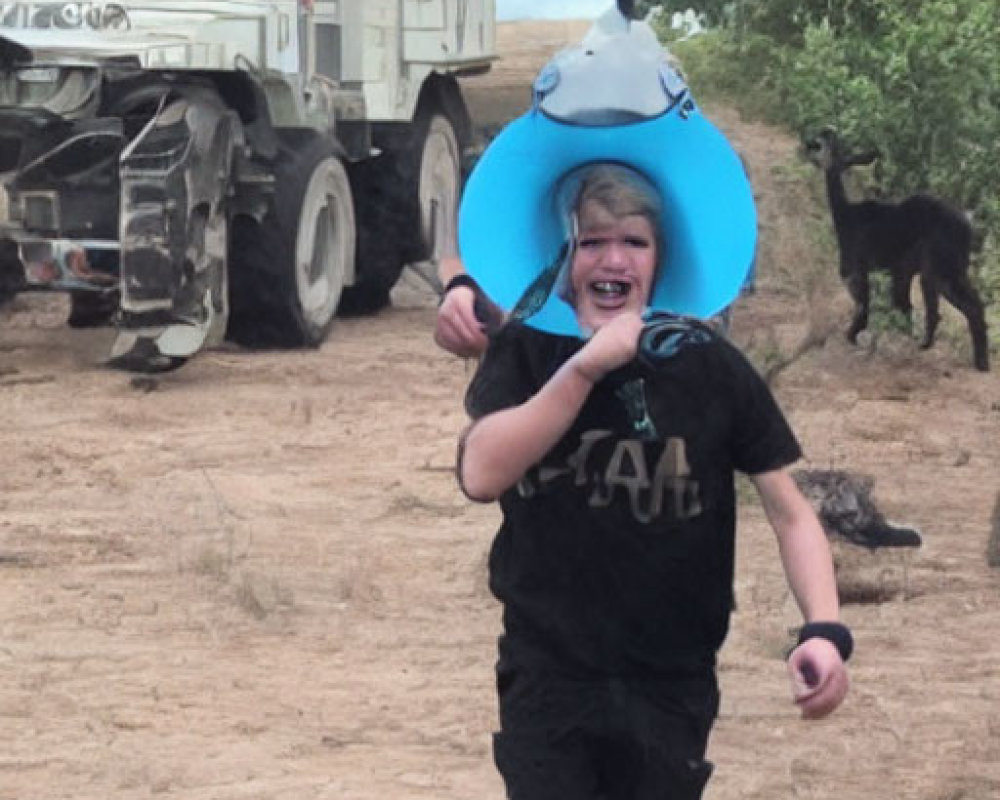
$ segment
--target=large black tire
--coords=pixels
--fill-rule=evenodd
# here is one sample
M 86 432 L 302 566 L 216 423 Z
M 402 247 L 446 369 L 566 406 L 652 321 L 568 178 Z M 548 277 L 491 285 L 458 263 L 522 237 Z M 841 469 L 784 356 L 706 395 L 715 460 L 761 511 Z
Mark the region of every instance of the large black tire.
M 94 328 L 110 326 L 119 307 L 119 298 L 117 292 L 106 293 L 81 292 L 70 292 L 70 312 L 67 322 L 70 328 Z
M 461 183 L 461 154 L 453 123 L 444 113 L 420 113 L 407 135 L 395 134 L 382 143 L 383 153 L 375 159 L 357 165 L 352 172 L 352 180 L 358 204 L 359 235 L 355 285 L 345 288 L 339 313 L 346 315 L 374 313 L 390 303 L 390 292 L 406 264 L 440 257 L 455 250 L 455 230 Z
M 18 252 L 18 246 L 11 239 L 0 239 L 0 308 L 16 296 L 24 287 L 24 273 Z
M 454 126 L 448 118 L 441 114 L 434 114 L 429 118 L 424 136 L 418 174 L 419 230 L 413 242 L 414 249 L 408 254 L 410 261 L 430 260 L 437 261 L 442 256 L 457 253 L 457 215 L 462 183 L 461 161 L 462 155 Z
M 374 313 L 388 305 L 390 301 L 390 291 L 398 279 L 405 264 L 403 231 L 414 214 L 407 211 L 398 195 L 402 179 L 397 163 L 397 154 L 385 150 L 379 157 L 353 164 L 350 173 L 357 214 L 357 251 L 355 263 L 355 283 L 344 288 L 338 311 L 341 316 L 356 316 Z
M 275 173 L 275 193 L 270 207 L 262 222 L 238 215 L 232 223 L 230 265 L 230 319 L 227 336 L 238 343 L 254 347 L 285 347 L 318 346 L 325 339 L 341 298 L 346 271 L 354 260 L 356 242 L 353 200 L 347 173 L 333 141 L 308 131 L 284 135 Z

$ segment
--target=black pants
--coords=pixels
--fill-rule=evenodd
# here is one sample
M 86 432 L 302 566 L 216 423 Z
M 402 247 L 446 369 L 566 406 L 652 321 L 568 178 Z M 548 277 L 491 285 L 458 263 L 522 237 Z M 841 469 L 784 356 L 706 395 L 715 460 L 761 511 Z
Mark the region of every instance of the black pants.
M 713 767 L 704 759 L 709 733 L 718 713 L 719 693 L 714 673 L 668 679 L 576 679 L 540 674 L 502 665 L 497 668 L 501 730 L 494 735 L 494 759 L 506 785 L 509 800 L 699 800 Z

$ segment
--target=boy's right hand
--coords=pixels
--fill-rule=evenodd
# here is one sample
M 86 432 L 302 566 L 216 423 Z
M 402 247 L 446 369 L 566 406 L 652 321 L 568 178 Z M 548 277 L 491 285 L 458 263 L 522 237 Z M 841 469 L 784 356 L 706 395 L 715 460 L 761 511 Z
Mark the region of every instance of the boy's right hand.
M 589 382 L 596 383 L 608 373 L 632 360 L 637 352 L 639 339 L 644 324 L 640 314 L 633 312 L 624 312 L 601 327 L 580 351 L 571 359 L 574 366 Z

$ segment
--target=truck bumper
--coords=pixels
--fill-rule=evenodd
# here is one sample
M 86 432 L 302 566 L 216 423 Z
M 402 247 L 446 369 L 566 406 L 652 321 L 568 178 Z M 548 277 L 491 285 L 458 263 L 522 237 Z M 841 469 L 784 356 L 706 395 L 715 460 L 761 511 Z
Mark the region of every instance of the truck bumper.
M 120 332 L 111 353 L 113 363 L 141 369 L 140 359 L 152 370 L 222 341 L 227 323 L 225 200 L 235 125 L 230 113 L 207 92 L 204 100 L 196 90 L 192 95 L 162 100 L 158 111 L 131 141 L 126 141 L 118 117 L 69 122 L 42 110 L 0 109 L 0 127 L 9 143 L 21 153 L 20 162 L 3 176 L 0 197 L 0 238 L 16 243 L 16 264 L 8 256 L 0 265 L 7 283 L 19 282 L 21 289 L 118 294 L 118 310 L 114 321 Z

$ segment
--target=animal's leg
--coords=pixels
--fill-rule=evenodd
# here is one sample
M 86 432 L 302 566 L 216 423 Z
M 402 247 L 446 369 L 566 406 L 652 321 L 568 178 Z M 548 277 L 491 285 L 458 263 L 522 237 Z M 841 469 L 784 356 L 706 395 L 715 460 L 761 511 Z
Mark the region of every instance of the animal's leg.
M 910 286 L 912 279 L 912 274 L 899 275 L 893 272 L 892 277 L 891 297 L 893 306 L 900 311 L 909 316 L 912 311 L 912 303 L 910 297 Z
M 864 272 L 855 272 L 847 277 L 845 281 L 849 293 L 855 303 L 855 309 L 852 321 L 846 335 L 847 340 L 855 345 L 858 333 L 867 327 L 869 314 L 870 291 L 868 274 Z
M 907 320 L 907 330 L 912 333 L 912 312 L 913 308 L 910 296 L 910 289 L 912 281 L 912 273 L 906 273 L 902 274 L 894 272 L 891 275 L 891 300 L 893 307 L 903 313 Z
M 925 308 L 925 328 L 923 337 L 920 345 L 921 349 L 927 349 L 932 345 L 940 318 L 938 289 L 936 280 L 934 276 L 925 271 L 920 274 L 920 282 Z
M 974 365 L 979 371 L 989 371 L 989 349 L 983 304 L 969 278 L 966 274 L 961 274 L 950 281 L 941 284 L 941 290 L 947 300 L 959 310 L 967 319 L 972 341 Z

